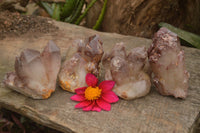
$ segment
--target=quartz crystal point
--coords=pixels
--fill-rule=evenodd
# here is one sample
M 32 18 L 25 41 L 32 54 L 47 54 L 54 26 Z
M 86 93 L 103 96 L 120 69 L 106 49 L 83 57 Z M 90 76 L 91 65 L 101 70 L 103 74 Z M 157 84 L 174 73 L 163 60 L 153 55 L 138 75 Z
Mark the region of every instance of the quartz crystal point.
M 185 98 L 187 95 L 188 83 L 189 77 L 189 73 L 186 71 L 184 59 L 184 52 L 185 51 L 181 50 L 180 43 L 179 39 L 176 34 L 172 32 L 165 28 L 161 28 L 154 36 L 152 45 L 151 46 L 148 51 L 148 55 L 150 64 L 153 72 L 152 76 L 153 80 L 153 82 L 157 90 L 163 95 L 171 95 L 177 98 Z
M 47 99 L 51 94 L 51 93 L 55 91 L 56 85 L 56 81 L 58 73 L 60 69 L 61 63 L 61 59 L 60 50 L 53 41 L 49 41 L 49 42 L 41 54 L 37 51 L 36 50 L 28 49 L 24 50 L 19 57 L 16 57 L 15 64 L 15 72 L 11 72 L 6 74 L 4 81 L 4 84 L 8 87 L 18 92 L 35 99 Z
M 66 59 L 63 64 L 61 68 L 61 70 L 59 74 L 59 84 L 61 87 L 61 88 L 70 92 L 75 92 L 75 89 L 80 88 L 78 87 L 86 86 L 85 79 L 85 77 L 87 73 L 91 73 L 97 76 L 99 73 L 99 64 L 101 60 L 103 53 L 104 53 L 102 43 L 100 39 L 99 40 L 99 36 L 95 35 L 88 38 L 84 41 L 81 40 L 78 44 L 75 51 L 70 59 Z
M 105 70 L 105 80 L 113 80 L 117 83 L 113 89 L 114 92 L 120 97 L 126 100 L 129 100 L 137 98 L 144 96 L 148 94 L 150 90 L 151 84 L 149 76 L 143 71 L 146 61 L 147 63 L 147 51 L 145 47 L 138 47 L 131 50 L 127 56 L 126 51 L 123 43 L 119 43 L 115 45 L 115 46 L 109 54 L 107 52 L 104 56 L 102 62 L 103 65 Z

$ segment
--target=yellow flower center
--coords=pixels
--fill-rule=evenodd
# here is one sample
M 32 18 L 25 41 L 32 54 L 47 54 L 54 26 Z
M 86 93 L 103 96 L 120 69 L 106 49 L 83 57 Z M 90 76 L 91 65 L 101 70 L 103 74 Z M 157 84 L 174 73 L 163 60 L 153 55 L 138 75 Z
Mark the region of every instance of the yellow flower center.
M 88 100 L 94 100 L 98 99 L 101 95 L 101 89 L 98 88 L 100 87 L 96 87 L 94 88 L 90 86 L 91 87 L 88 87 L 85 91 L 85 98 Z

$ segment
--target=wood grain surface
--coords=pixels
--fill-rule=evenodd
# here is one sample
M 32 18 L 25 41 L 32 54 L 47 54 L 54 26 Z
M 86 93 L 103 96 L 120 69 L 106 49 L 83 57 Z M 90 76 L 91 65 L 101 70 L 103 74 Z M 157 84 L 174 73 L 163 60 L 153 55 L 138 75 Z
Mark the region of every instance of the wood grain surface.
M 190 73 L 188 97 L 184 100 L 171 97 L 162 96 L 152 88 L 150 94 L 145 97 L 130 101 L 120 100 L 116 104 L 112 104 L 112 109 L 108 112 L 104 111 L 98 112 L 84 112 L 80 109 L 75 109 L 76 102 L 70 100 L 70 98 L 73 94 L 62 90 L 59 86 L 56 90 L 48 100 L 34 100 L 4 87 L 1 83 L 0 90 L 0 106 L 19 113 L 26 116 L 39 123 L 58 130 L 64 132 L 91 133 L 97 133 L 101 132 L 112 133 L 164 133 L 182 133 L 193 132 L 195 127 L 196 122 L 200 119 L 198 115 L 200 111 L 200 50 L 183 47 L 185 51 L 187 69 Z M 14 61 L 16 56 L 20 54 L 21 51 L 27 48 L 32 48 L 41 51 L 48 41 L 49 40 L 53 40 L 61 49 L 62 58 L 64 59 L 66 55 L 70 57 L 70 51 L 67 50 L 69 46 L 76 43 L 80 39 L 96 34 L 100 36 L 104 44 L 104 50 L 107 51 L 111 49 L 115 43 L 124 41 L 128 49 L 139 46 L 144 46 L 149 47 L 151 40 L 142 38 L 138 38 L 130 36 L 124 36 L 113 33 L 102 33 L 85 28 L 69 24 L 53 21 L 51 21 L 52 24 L 60 28 L 50 33 L 38 33 L 40 32 L 31 33 L 27 32 L 26 34 L 19 36 L 8 36 L 2 40 L 0 40 L 0 80 L 2 81 L 5 73 L 14 70 Z

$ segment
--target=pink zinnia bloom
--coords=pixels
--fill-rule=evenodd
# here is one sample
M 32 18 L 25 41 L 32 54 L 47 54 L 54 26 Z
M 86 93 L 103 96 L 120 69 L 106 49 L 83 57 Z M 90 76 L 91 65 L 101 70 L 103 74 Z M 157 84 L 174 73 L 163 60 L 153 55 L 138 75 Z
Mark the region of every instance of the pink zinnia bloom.
M 86 77 L 86 82 L 88 86 L 89 87 L 83 87 L 76 89 L 75 88 L 76 95 L 71 96 L 71 100 L 81 102 L 75 105 L 75 108 L 82 108 L 84 112 L 85 111 L 95 111 L 100 112 L 102 109 L 106 111 L 110 111 L 111 109 L 111 104 L 109 103 L 114 103 L 118 101 L 119 99 L 118 97 L 112 90 L 115 84 L 115 82 L 110 80 L 104 81 L 99 84 L 99 86 L 97 86 L 98 80 L 93 74 L 87 74 Z

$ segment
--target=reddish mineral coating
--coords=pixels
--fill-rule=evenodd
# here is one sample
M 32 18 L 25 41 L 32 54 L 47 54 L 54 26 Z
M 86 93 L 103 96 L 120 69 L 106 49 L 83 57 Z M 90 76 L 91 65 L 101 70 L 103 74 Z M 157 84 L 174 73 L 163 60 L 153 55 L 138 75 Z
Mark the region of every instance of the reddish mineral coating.
M 186 71 L 184 59 L 184 52 L 185 51 L 181 50 L 180 43 L 178 36 L 174 33 L 165 28 L 161 28 L 154 36 L 152 45 L 151 46 L 148 51 L 149 63 L 150 63 L 153 74 L 152 79 L 153 77 L 153 82 L 157 90 L 163 95 L 171 95 L 177 98 L 186 98 L 187 94 L 189 75 L 190 74 Z
M 40 55 L 40 52 L 35 50 L 29 49 L 22 51 L 20 56 L 16 57 L 15 64 L 15 72 L 11 72 L 6 74 L 4 81 L 3 81 L 6 86 L 18 92 L 35 99 L 44 99 L 48 98 L 51 94 L 51 93 L 55 91 L 56 85 L 57 74 L 58 74 L 61 64 L 61 59 L 60 50 L 53 41 L 49 41 L 49 42 Z
M 103 53 L 104 53 L 103 48 L 103 44 L 99 38 L 100 37 L 96 35 L 88 38 L 84 41 L 81 40 L 76 48 L 78 48 L 77 49 L 73 55 L 69 60 L 65 60 L 61 68 L 61 70 L 59 74 L 59 85 L 60 85 L 62 89 L 72 92 L 75 92 L 75 89 L 80 88 L 78 87 L 86 86 L 85 79 L 85 77 L 87 73 L 91 73 L 97 76 L 99 73 L 99 64 L 101 60 Z
M 137 98 L 144 96 L 148 94 L 150 90 L 151 84 L 149 76 L 145 73 L 143 69 L 147 60 L 147 52 L 145 48 L 146 47 L 139 47 L 132 49 L 128 55 L 126 55 L 126 51 L 123 43 L 120 43 L 115 45 L 111 52 L 104 55 L 103 60 L 102 62 L 105 69 L 105 80 L 113 80 L 117 83 L 116 84 L 113 90 L 118 96 L 124 99 L 129 100 Z

